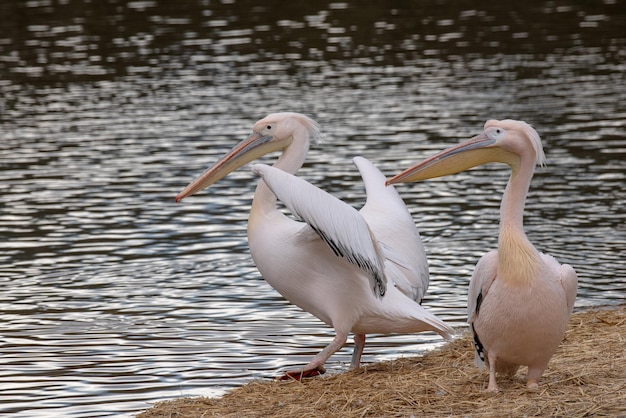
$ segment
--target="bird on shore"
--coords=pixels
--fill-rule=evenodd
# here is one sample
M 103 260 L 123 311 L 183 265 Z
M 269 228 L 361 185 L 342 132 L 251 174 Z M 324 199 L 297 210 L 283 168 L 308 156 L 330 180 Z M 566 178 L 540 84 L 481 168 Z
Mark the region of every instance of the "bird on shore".
M 283 150 L 273 167 L 257 165 L 254 172 L 262 176 L 255 191 L 248 222 L 248 239 L 251 255 L 262 277 L 286 299 L 334 328 L 336 334 L 333 340 L 303 368 L 285 373 L 284 378 L 298 379 L 324 373 L 326 360 L 344 345 L 350 332 L 354 333 L 355 345 L 351 361 L 352 369 L 359 366 L 367 334 L 412 333 L 432 331 L 450 339 L 454 330 L 420 305 L 429 282 L 428 267 L 423 245 L 410 213 L 394 188 L 385 186 L 385 176 L 368 160 L 358 157 L 353 160 L 365 183 L 367 200 L 360 212 L 294 175 L 303 164 L 311 144 L 321 137 L 319 126 L 311 119 L 295 112 L 271 114 L 255 123 L 251 134 L 181 191 L 176 198 L 177 202 L 208 187 L 238 168 L 270 152 Z M 273 190 L 298 219 L 294 220 L 277 207 L 277 197 Z
M 526 198 L 536 165 L 544 165 L 545 159 L 541 140 L 535 129 L 525 122 L 512 120 L 490 120 L 485 123 L 483 132 L 473 138 L 436 154 L 388 180 L 387 184 L 413 182 L 457 173 L 489 162 L 507 163 L 512 172 L 501 201 L 498 249 L 485 254 L 478 262 L 471 278 L 468 293 L 468 320 L 473 334 L 476 352 L 476 364 L 481 368 L 486 363 L 489 369 L 488 391 L 499 392 L 495 372 L 513 376 L 521 365 L 528 366 L 527 387 L 536 389 L 539 380 L 564 336 L 577 293 L 577 274 L 569 264 L 561 264 L 554 258 L 537 250 L 528 239 L 523 229 L 523 214 Z

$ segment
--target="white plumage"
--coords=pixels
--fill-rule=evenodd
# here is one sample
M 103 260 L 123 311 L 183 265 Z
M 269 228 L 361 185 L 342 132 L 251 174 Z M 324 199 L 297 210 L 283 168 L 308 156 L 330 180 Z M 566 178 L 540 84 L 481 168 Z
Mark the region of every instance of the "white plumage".
M 248 225 L 248 238 L 251 254 L 259 271 L 267 282 L 288 300 L 334 328 L 336 337 L 303 368 L 286 374 L 292 379 L 323 373 L 326 360 L 344 345 L 350 332 L 354 333 L 355 346 L 350 366 L 358 368 L 365 341 L 365 333 L 414 333 L 432 330 L 449 339 L 454 330 L 418 304 L 428 286 L 428 270 L 424 248 L 411 216 L 394 188 L 385 186 L 385 177 L 367 160 L 358 157 L 354 159 L 366 186 L 367 200 L 360 212 L 293 175 L 303 164 L 311 142 L 320 136 L 319 126 L 308 117 L 295 113 L 270 114 L 256 123 L 252 134 L 190 184 L 177 196 L 177 200 L 202 190 L 241 166 L 269 152 L 283 150 L 273 168 L 259 165 L 253 169 L 266 179 L 259 181 L 253 200 Z M 291 211 L 306 222 L 295 221 L 277 208 L 276 192 Z

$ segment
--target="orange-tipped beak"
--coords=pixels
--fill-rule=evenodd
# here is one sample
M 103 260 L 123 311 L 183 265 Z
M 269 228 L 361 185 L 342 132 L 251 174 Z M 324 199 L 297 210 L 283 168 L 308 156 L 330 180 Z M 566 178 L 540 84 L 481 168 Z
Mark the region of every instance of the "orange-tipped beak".
M 405 170 L 388 180 L 385 184 L 390 185 L 400 183 L 414 182 L 443 176 L 453 174 L 490 162 L 504 162 L 508 163 L 515 154 L 505 151 L 497 145 L 495 140 L 482 133 L 462 143 L 442 151 Z

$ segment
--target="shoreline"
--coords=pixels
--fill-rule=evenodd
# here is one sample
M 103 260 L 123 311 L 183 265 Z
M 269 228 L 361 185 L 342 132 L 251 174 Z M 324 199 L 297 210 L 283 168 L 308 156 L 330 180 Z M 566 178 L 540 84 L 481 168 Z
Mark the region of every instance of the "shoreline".
M 141 418 L 218 416 L 223 417 L 270 417 L 314 416 L 335 417 L 393 416 L 498 416 L 504 413 L 522 416 L 626 416 L 626 304 L 585 308 L 572 314 L 564 340 L 555 353 L 536 390 L 527 389 L 525 385 L 527 367 L 522 367 L 512 379 L 499 376 L 500 394 L 485 393 L 488 379 L 487 370 L 480 372 L 473 362 L 473 345 L 467 331 L 461 336 L 437 349 L 417 357 L 404 357 L 393 360 L 365 365 L 358 369 L 302 381 L 254 381 L 230 390 L 219 398 L 197 397 L 161 401 L 135 416 Z

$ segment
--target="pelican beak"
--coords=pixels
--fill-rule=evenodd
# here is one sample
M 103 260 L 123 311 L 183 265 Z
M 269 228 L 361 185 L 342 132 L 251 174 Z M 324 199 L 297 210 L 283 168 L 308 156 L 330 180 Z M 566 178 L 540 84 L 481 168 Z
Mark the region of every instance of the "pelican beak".
M 466 141 L 442 151 L 403 171 L 387 181 L 386 185 L 411 182 L 434 178 L 457 173 L 490 162 L 501 162 L 512 163 L 511 159 L 516 157 L 515 154 L 506 151 L 496 144 L 496 140 L 488 137 L 484 132 Z
M 274 151 L 285 148 L 291 141 L 291 137 L 284 140 L 279 140 L 272 136 L 262 134 L 255 132 L 249 136 L 238 144 L 229 152 L 221 158 L 212 166 L 184 188 L 176 197 L 176 203 L 186 197 L 204 189 L 221 179 L 231 172 L 260 157 Z

